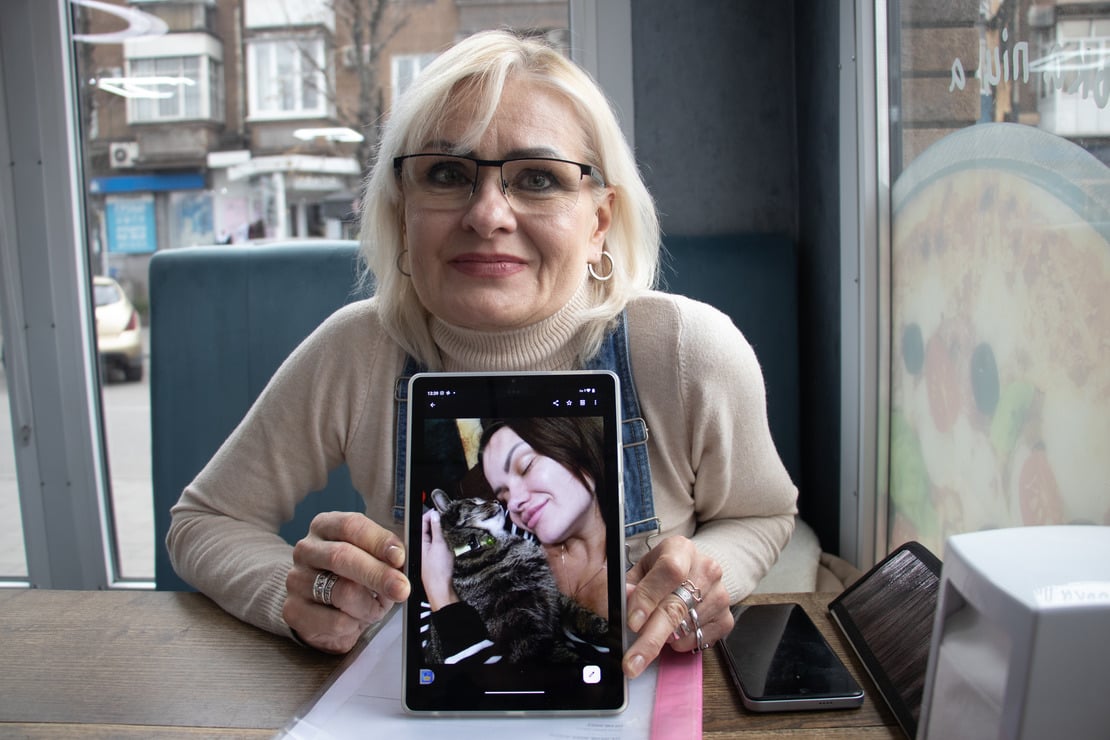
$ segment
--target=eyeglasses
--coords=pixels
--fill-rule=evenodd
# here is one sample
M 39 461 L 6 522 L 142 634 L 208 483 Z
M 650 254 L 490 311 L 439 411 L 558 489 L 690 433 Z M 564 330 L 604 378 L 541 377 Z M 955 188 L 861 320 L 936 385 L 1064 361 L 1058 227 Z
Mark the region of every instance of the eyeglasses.
M 471 157 L 434 153 L 420 153 L 396 157 L 393 161 L 395 172 L 401 180 L 403 193 L 419 207 L 435 210 L 454 210 L 465 206 L 476 191 L 480 167 L 499 168 L 501 190 L 515 212 L 523 214 L 555 213 L 568 211 L 576 204 L 583 179 L 588 176 L 602 188 L 605 182 L 599 169 L 590 165 L 554 158 L 535 157 L 498 160 L 484 160 Z

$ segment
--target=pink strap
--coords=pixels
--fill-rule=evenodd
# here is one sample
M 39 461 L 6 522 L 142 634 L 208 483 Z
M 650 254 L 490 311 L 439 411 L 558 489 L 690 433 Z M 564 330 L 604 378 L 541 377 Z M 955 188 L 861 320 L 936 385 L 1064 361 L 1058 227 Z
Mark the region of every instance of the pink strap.
M 673 740 L 700 739 L 702 734 L 702 655 L 698 653 L 678 653 L 665 646 L 659 658 L 657 686 L 650 736 L 652 740 Z

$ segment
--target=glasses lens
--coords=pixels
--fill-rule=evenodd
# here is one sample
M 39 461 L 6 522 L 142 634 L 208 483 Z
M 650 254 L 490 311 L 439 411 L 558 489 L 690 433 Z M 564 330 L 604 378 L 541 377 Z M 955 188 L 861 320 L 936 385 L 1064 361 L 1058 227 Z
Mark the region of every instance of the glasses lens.
M 504 194 L 517 213 L 549 213 L 570 210 L 576 204 L 583 177 L 581 166 L 571 162 L 549 159 L 522 159 L 506 161 L 500 168 Z M 479 167 L 475 161 L 468 158 L 442 154 L 422 154 L 406 157 L 402 164 L 403 185 L 407 197 L 414 199 L 419 206 L 435 210 L 452 210 L 465 206 L 475 190 Z
M 429 154 L 409 157 L 403 161 L 402 175 L 406 192 L 416 196 L 422 206 L 434 209 L 452 209 L 460 207 L 468 201 L 473 190 L 477 174 L 477 164 L 469 159 L 447 155 Z
M 515 208 L 523 212 L 555 212 L 568 210 L 576 204 L 582 180 L 582 168 L 575 163 L 548 159 L 509 160 L 502 167 L 506 195 Z

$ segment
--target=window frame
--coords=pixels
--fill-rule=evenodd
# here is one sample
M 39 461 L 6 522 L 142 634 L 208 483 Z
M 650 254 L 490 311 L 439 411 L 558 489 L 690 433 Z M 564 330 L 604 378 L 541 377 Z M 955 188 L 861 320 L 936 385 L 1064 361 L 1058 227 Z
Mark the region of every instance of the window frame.
M 437 55 L 433 53 L 419 53 L 417 54 L 395 54 L 390 59 L 390 84 L 392 92 L 391 101 L 391 106 L 395 106 L 399 98 L 408 88 L 416 77 Z M 405 71 L 402 77 L 402 66 L 415 67 Z
M 97 377 L 89 273 L 83 241 L 84 205 L 68 0 L 9 0 L 0 4 L 0 44 L 7 58 L 23 59 L 36 74 L 16 73 L 12 64 L 0 68 L 0 110 L 20 111 L 18 116 L 0 115 L 0 151 L 12 164 L 0 178 L 0 254 L 3 264 L 3 320 L 9 388 L 13 404 L 17 474 L 28 573 L 26 581 L 5 579 L 0 585 L 45 588 L 102 589 L 114 585 L 110 580 L 112 553 Z
M 132 125 L 155 124 L 191 121 L 222 122 L 224 117 L 222 101 L 223 70 L 221 62 L 205 54 L 162 57 L 135 57 L 124 60 L 128 77 L 158 76 L 175 76 L 183 79 L 190 79 L 196 87 L 197 110 L 195 115 L 190 115 L 188 109 L 188 86 L 183 82 L 171 86 L 178 110 L 172 115 L 160 115 L 165 99 L 129 98 L 127 102 L 127 122 Z M 164 70 L 157 70 L 158 65 L 172 59 L 177 63 L 177 72 L 168 74 Z M 191 77 L 186 74 L 184 67 L 187 60 L 198 60 L 196 75 Z M 135 71 L 136 64 L 153 63 L 155 68 L 150 75 Z M 141 115 L 139 111 L 148 104 L 154 115 Z M 158 89 L 167 93 L 166 86 L 160 85 Z
M 322 33 L 317 34 L 277 35 L 262 35 L 246 40 L 248 121 L 316 119 L 329 117 L 332 113 L 331 92 L 332 71 L 329 64 L 328 45 Z M 280 82 L 283 76 L 279 66 L 279 55 L 271 53 L 268 60 L 260 58 L 263 49 L 273 49 L 283 44 L 296 44 L 298 52 L 291 56 L 297 69 L 291 73 L 301 79 L 303 83 L 292 87 L 296 98 L 296 107 L 289 109 L 263 106 L 263 102 L 272 95 L 263 83 L 261 65 L 267 66 L 267 82 Z M 307 54 L 304 47 L 306 43 L 314 47 L 309 51 L 314 58 L 315 70 L 308 70 L 314 80 L 310 81 L 304 77 L 303 68 Z M 319 102 L 311 108 L 304 105 L 305 90 L 315 86 Z M 281 90 L 277 89 L 277 97 L 281 98 Z
M 839 554 L 864 569 L 875 564 L 886 551 L 886 500 L 878 495 L 880 479 L 887 474 L 887 459 L 883 456 L 889 437 L 889 419 L 883 416 L 882 398 L 889 397 L 888 347 L 882 338 L 889 333 L 881 324 L 890 317 L 881 307 L 889 298 L 889 288 L 883 277 L 889 275 L 890 213 L 890 126 L 888 97 L 887 0 L 839 0 L 839 81 L 840 241 L 841 346 L 840 493 Z

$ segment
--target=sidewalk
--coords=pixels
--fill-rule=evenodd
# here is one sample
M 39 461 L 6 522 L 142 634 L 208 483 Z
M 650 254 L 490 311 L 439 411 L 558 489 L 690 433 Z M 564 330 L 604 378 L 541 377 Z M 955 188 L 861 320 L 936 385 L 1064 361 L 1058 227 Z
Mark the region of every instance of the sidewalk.
M 111 510 L 114 515 L 120 575 L 127 579 L 154 580 L 154 524 L 151 479 L 149 378 L 149 354 L 147 368 L 140 383 L 109 383 L 102 388 L 104 420 L 110 479 Z M 6 377 L 0 372 L 0 472 L 0 578 L 26 578 L 27 571 L 8 392 Z M 144 329 L 144 346 L 149 353 L 149 331 Z

